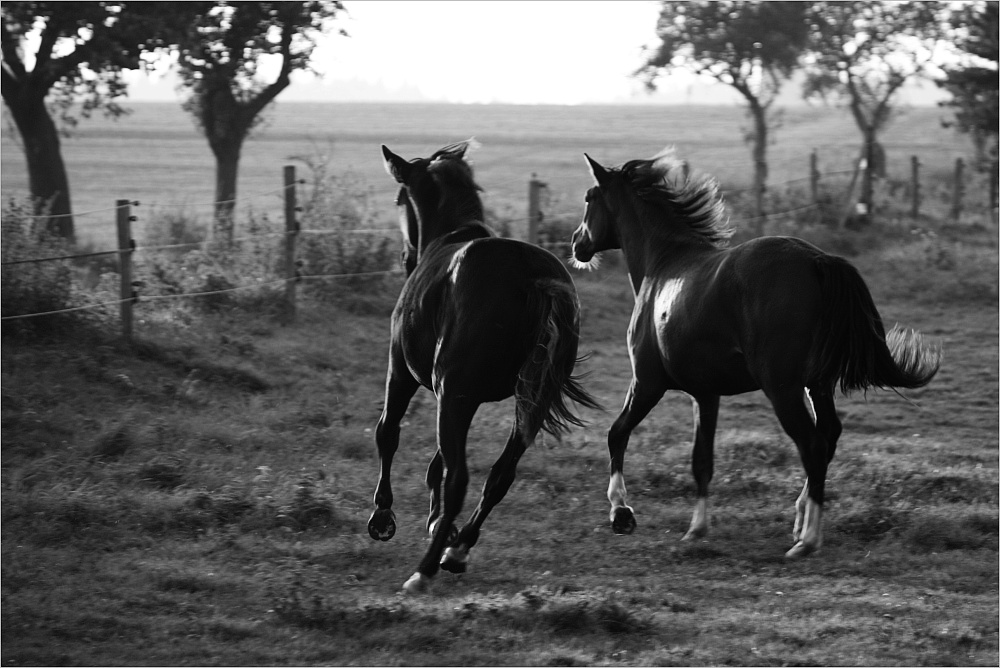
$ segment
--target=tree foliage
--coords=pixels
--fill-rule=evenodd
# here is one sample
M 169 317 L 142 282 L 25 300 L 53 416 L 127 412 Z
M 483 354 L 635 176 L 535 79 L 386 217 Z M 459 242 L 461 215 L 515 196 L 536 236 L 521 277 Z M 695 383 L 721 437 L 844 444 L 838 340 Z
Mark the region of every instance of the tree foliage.
M 964 6 L 952 16 L 952 23 L 956 33 L 955 45 L 964 55 L 960 63 L 945 69 L 946 78 L 938 84 L 952 95 L 952 99 L 941 105 L 953 109 L 955 114 L 954 124 L 957 129 L 972 136 L 981 166 L 997 161 L 998 127 L 1000 123 L 998 87 L 1000 64 L 1000 57 L 998 45 L 998 2 L 987 2 Z
M 809 13 L 812 38 L 805 71 L 807 76 L 804 92 L 806 97 L 846 99 L 859 129 L 878 132 L 890 120 L 895 96 L 906 82 L 914 78 L 926 77 L 936 69 L 935 58 L 941 33 L 938 25 L 937 2 L 818 2 L 812 4 Z
M 216 187 L 216 225 L 223 235 L 231 237 L 239 160 L 243 142 L 262 119 L 261 113 L 291 82 L 290 75 L 296 71 L 314 71 L 312 57 L 320 36 L 332 31 L 334 18 L 344 9 L 340 2 L 180 2 L 178 11 L 186 13 L 188 29 L 177 37 L 178 67 L 182 82 L 189 94 L 184 106 L 204 133 L 217 162 Z
M 940 4 L 932 2 L 866 2 L 817 2 L 811 4 L 808 14 L 811 30 L 809 52 L 805 60 L 805 96 L 845 101 L 862 136 L 863 177 L 860 198 L 865 205 L 863 221 L 869 219 L 873 201 L 873 180 L 884 165 L 884 157 L 877 137 L 890 121 L 896 108 L 896 99 L 899 91 L 908 80 L 929 76 L 937 70 L 936 59 L 943 34 L 939 22 Z
M 21 137 L 26 155 L 31 193 L 36 205 L 36 214 L 51 213 L 49 229 L 60 236 L 71 239 L 74 233 L 69 185 L 61 154 L 58 127 L 52 115 L 53 110 L 66 127 L 76 125 L 78 116 L 87 117 L 99 109 L 114 117 L 125 112 L 116 102 L 125 92 L 122 71 L 141 67 L 141 55 L 154 28 L 142 12 L 125 11 L 125 2 L 4 2 L 1 8 L 4 24 L 2 36 L 2 95 Z
M 767 135 L 774 118 L 769 113 L 782 84 L 795 67 L 808 37 L 808 25 L 804 20 L 807 4 L 796 2 L 673 2 L 665 1 L 662 5 L 656 31 L 661 43 L 648 56 L 636 74 L 644 78 L 648 87 L 654 88 L 657 77 L 681 70 L 716 80 L 737 90 L 746 101 L 748 112 L 754 124 L 750 137 L 753 147 L 758 216 L 762 211 L 767 169 L 766 158 Z

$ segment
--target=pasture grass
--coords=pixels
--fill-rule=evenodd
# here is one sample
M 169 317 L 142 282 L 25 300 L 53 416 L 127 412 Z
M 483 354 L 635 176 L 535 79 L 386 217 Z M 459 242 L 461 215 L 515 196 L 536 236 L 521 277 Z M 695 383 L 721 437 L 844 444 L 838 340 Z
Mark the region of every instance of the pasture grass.
M 137 342 L 126 347 L 105 323 L 33 338 L 4 328 L 2 347 L 2 664 L 7 665 L 721 665 L 996 665 L 998 658 L 998 393 L 997 240 L 995 223 L 983 217 L 948 224 L 899 216 L 862 230 L 843 231 L 809 221 L 768 223 L 765 233 L 798 235 L 851 258 L 868 282 L 885 321 L 915 327 L 944 346 L 944 363 L 931 385 L 902 397 L 883 391 L 838 400 L 844 433 L 828 476 L 824 549 L 809 560 L 787 562 L 794 502 L 804 480 L 797 453 L 760 392 L 723 399 L 719 423 L 709 536 L 682 543 L 696 495 L 690 472 L 691 406 L 684 395 L 670 393 L 633 433 L 624 470 L 639 529 L 631 536 L 614 536 L 608 523 L 606 435 L 630 380 L 624 339 L 633 300 L 620 253 L 607 253 L 599 271 L 575 274 L 583 305 L 582 343 L 588 387 L 607 409 L 580 411 L 590 424 L 559 439 L 546 435 L 525 455 L 512 491 L 487 521 L 466 575 L 439 574 L 430 598 L 408 599 L 398 593 L 426 548 L 424 472 L 435 445 L 433 396 L 421 389 L 407 411 L 393 471 L 398 531 L 392 542 L 374 543 L 365 530 L 378 468 L 372 432 L 382 407 L 389 313 L 402 282 L 398 274 L 350 287 L 331 279 L 303 290 L 297 321 L 287 325 L 265 292 L 206 307 L 183 301 L 147 301 L 137 304 Z M 470 431 L 467 516 L 510 428 L 510 401 L 482 406 Z M 525 156 L 535 155 L 539 135 L 498 123 L 497 134 Z M 611 152 L 613 131 L 583 124 L 563 143 L 571 149 L 587 132 Z M 172 217 L 161 241 L 200 234 L 196 219 Z M 374 226 L 360 195 L 338 208 L 344 219 Z M 393 129 L 418 148 L 438 140 L 413 134 L 408 125 Z
M 112 339 L 26 341 L 6 336 L 3 345 L 3 664 L 81 664 L 652 665 L 994 665 L 997 659 L 997 349 L 995 292 L 954 300 L 871 281 L 884 315 L 923 329 L 943 342 L 946 362 L 934 383 L 904 400 L 888 392 L 848 397 L 838 404 L 846 430 L 829 476 L 825 547 L 816 557 L 788 563 L 793 501 L 804 479 L 797 454 L 759 393 L 726 399 L 720 417 L 710 536 L 681 543 L 695 498 L 689 471 L 690 405 L 682 395 L 668 396 L 632 436 L 625 473 L 639 525 L 634 536 L 613 536 L 607 523 L 605 432 L 628 383 L 629 366 L 623 343 L 629 290 L 622 265 L 611 258 L 599 272 L 579 275 L 589 387 L 609 409 L 583 411 L 592 427 L 538 442 L 522 461 L 514 488 L 488 522 L 465 575 L 440 574 L 431 598 L 406 599 L 397 592 L 425 549 L 423 472 L 434 446 L 434 399 L 421 390 L 405 418 L 394 474 L 399 531 L 391 543 L 374 543 L 365 530 L 377 468 L 371 432 L 380 411 L 389 301 L 373 295 L 371 314 L 357 314 L 318 301 L 291 327 L 235 309 L 147 328 L 131 350 Z M 508 430 L 510 405 L 484 405 L 470 435 L 470 508 Z M 854 257 L 865 275 L 881 276 L 888 257 L 911 278 L 928 270 L 925 252 L 899 253 L 890 242 Z

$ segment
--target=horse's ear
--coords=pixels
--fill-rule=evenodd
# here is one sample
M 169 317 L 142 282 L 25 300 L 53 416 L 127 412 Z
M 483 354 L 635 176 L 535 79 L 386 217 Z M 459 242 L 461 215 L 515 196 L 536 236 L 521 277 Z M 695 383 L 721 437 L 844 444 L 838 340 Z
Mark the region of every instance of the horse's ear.
M 399 184 L 405 184 L 409 171 L 409 164 L 406 160 L 395 154 L 384 145 L 381 146 L 384 159 L 384 166 L 388 174 L 394 178 Z
M 586 158 L 590 168 L 590 170 L 597 184 L 602 185 L 608 180 L 609 172 L 602 166 L 590 157 L 588 154 L 584 153 L 585 158 Z

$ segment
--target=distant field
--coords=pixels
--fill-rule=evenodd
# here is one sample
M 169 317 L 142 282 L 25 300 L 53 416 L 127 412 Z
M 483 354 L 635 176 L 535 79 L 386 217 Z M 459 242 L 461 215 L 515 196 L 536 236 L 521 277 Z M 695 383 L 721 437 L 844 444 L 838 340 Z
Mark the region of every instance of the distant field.
M 390 216 L 393 185 L 382 169 L 379 147 L 383 142 L 405 157 L 423 155 L 447 143 L 475 136 L 483 145 L 473 156 L 487 206 L 499 214 L 513 218 L 525 216 L 527 182 L 533 172 L 550 186 L 549 210 L 561 213 L 579 210 L 589 179 L 581 154 L 585 151 L 608 165 L 651 155 L 670 144 L 696 168 L 714 173 L 726 187 L 748 186 L 752 168 L 748 148 L 741 138 L 747 123 L 739 107 L 645 106 L 536 106 L 412 104 L 322 104 L 278 103 L 266 123 L 244 147 L 239 188 L 241 207 L 280 216 L 281 200 L 272 192 L 281 186 L 281 169 L 294 157 L 333 152 L 334 173 L 350 171 L 359 176 Z M 72 138 L 62 140 L 76 212 L 110 208 L 118 197 L 139 200 L 140 227 L 156 208 L 178 207 L 191 215 L 209 216 L 214 192 L 214 162 L 207 143 L 178 104 L 133 104 L 134 114 L 117 122 L 99 118 L 82 122 Z M 811 150 L 819 151 L 821 172 L 847 169 L 858 152 L 859 135 L 845 110 L 801 107 L 788 110 L 770 148 L 770 183 L 777 184 L 806 175 Z M 911 154 L 920 156 L 928 182 L 947 177 L 956 157 L 969 154 L 969 140 L 941 127 L 942 109 L 914 108 L 905 111 L 883 136 L 891 173 L 906 178 Z M 5 125 L 2 140 L 2 198 L 27 194 L 27 180 L 21 150 Z M 77 216 L 79 236 L 96 242 L 111 241 L 113 226 L 110 212 Z M 303 177 L 309 176 L 304 163 L 294 161 Z

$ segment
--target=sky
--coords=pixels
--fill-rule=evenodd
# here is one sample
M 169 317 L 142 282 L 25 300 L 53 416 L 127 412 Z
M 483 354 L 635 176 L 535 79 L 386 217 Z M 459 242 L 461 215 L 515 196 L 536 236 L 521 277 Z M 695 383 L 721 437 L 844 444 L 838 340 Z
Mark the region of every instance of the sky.
M 313 64 L 324 76 L 318 79 L 304 72 L 294 73 L 292 85 L 281 94 L 279 101 L 414 101 L 468 103 L 557 104 L 692 103 L 701 104 L 739 104 L 742 98 L 729 86 L 681 74 L 657 80 L 657 93 L 651 96 L 640 80 L 630 76 L 643 63 L 643 48 L 657 45 L 655 31 L 660 5 L 659 0 L 422 0 L 343 0 L 347 11 L 339 24 L 350 36 L 328 35 L 314 53 Z M 129 76 L 129 101 L 173 101 L 179 99 L 174 77 L 136 74 Z M 781 104 L 802 104 L 792 85 L 784 87 Z M 934 84 L 924 84 L 909 97 L 939 94 Z
M 440 1 L 344 0 L 347 14 L 339 24 L 350 36 L 330 35 L 314 55 L 314 64 L 325 75 L 319 80 L 300 73 L 280 96 L 281 101 L 378 99 L 467 103 L 560 104 L 649 102 L 642 83 L 630 75 L 642 64 L 642 46 L 656 44 L 655 30 L 660 4 L 657 0 L 511 1 L 484 0 Z M 173 79 L 134 77 L 130 86 L 130 100 L 176 100 Z M 731 89 L 713 85 L 709 97 L 731 98 Z

